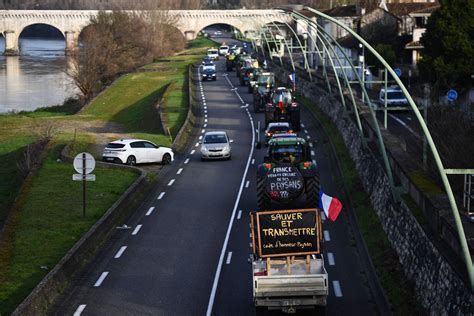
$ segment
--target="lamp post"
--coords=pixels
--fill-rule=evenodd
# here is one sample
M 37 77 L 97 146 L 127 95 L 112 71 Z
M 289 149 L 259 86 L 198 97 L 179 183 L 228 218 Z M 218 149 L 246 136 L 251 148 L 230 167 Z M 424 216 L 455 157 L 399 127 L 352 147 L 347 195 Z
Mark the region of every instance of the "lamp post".
M 305 59 L 304 57 L 305 63 L 305 68 L 307 68 L 308 67 L 307 60 L 308 59 L 307 46 L 308 33 L 306 32 L 305 31 L 302 35 L 304 40 L 303 54 L 307 57 Z

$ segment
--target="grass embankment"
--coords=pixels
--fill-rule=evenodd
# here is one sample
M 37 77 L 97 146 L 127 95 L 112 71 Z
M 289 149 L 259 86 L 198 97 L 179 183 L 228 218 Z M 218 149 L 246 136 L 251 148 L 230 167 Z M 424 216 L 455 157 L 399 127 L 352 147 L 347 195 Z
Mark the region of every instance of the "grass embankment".
M 343 179 L 335 179 L 338 186 L 344 186 L 347 188 L 358 223 L 381 284 L 384 289 L 396 315 L 400 315 L 423 314 L 421 307 L 415 298 L 413 287 L 404 276 L 403 272 L 396 253 L 391 247 L 390 243 L 382 227 L 378 217 L 370 204 L 370 200 L 368 195 L 365 191 L 359 178 L 354 164 L 345 145 L 343 138 L 336 127 L 324 113 L 308 100 L 303 100 L 303 104 L 318 118 L 335 149 L 337 156 Z
M 58 161 L 60 150 L 74 138 L 74 146 L 69 147 L 71 156 L 82 151 L 90 151 L 98 157 L 103 146 L 96 146 L 120 137 L 136 137 L 145 138 L 163 145 L 170 145 L 170 138 L 162 134 L 158 112 L 154 105 L 165 96 L 162 103 L 166 124 L 175 136 L 187 114 L 187 66 L 203 57 L 206 48 L 215 44 L 206 40 L 200 39 L 190 44 L 191 48 L 173 57 L 145 66 L 138 72 L 125 75 L 120 78 L 79 113 L 72 115 L 68 108 L 47 108 L 32 112 L 0 116 L 0 202 L 0 222 L 4 219 L 22 183 L 15 162 L 23 153 L 25 147 L 35 141 L 46 127 L 54 126 L 57 131 L 47 147 L 44 160 L 39 170 L 23 184 L 22 193 L 15 204 L 19 206 L 12 214 L 13 220 L 9 221 L 1 240 L 0 259 L 0 315 L 8 315 L 20 303 L 75 243 L 105 212 L 137 177 L 135 173 L 123 170 L 98 168 L 94 171 L 98 181 L 88 184 L 88 203 L 87 216 L 82 219 L 81 188 L 80 183 L 70 180 L 74 171 L 70 163 Z

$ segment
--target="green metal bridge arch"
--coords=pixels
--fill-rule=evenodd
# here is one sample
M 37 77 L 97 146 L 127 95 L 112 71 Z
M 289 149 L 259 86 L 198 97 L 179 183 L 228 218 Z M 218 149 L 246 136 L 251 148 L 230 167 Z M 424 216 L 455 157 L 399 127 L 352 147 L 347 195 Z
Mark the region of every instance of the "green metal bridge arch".
M 383 164 L 392 189 L 392 195 L 395 201 L 399 200 L 400 190 L 395 185 L 393 176 L 379 122 L 376 116 L 373 105 L 366 88 L 364 68 L 354 64 L 352 60 L 334 37 L 330 34 L 317 22 L 295 11 L 285 9 L 280 12 L 290 17 L 291 22 L 283 23 L 296 39 L 296 45 L 290 45 L 286 39 L 282 30 L 276 23 L 272 22 L 257 31 L 257 36 L 250 39 L 255 50 L 259 49 L 266 59 L 264 46 L 268 49 L 269 58 L 273 61 L 274 57 L 270 49 L 270 43 L 280 43 L 282 47 L 277 57 L 283 67 L 283 57 L 287 55 L 294 72 L 296 69 L 293 48 L 297 48 L 302 53 L 304 68 L 312 82 L 313 80 L 313 70 L 308 59 L 308 55 L 317 54 L 318 60 L 322 62 L 321 69 L 322 75 L 327 84 L 329 94 L 338 93 L 344 109 L 349 110 L 354 114 L 363 144 L 366 144 L 360 113 L 354 93 L 352 84 L 356 84 L 360 89 L 363 103 L 366 103 L 372 120 L 374 124 L 377 143 L 383 160 Z M 446 192 L 454 219 L 471 287 L 474 291 L 474 270 L 471 257 L 459 212 L 449 179 L 447 174 L 474 174 L 474 169 L 449 169 L 445 168 L 427 125 L 412 97 L 400 79 L 392 68 L 374 48 L 362 37 L 349 27 L 328 15 L 309 7 L 304 7 L 307 11 L 311 12 L 319 19 L 323 19 L 335 24 L 355 38 L 361 47 L 372 54 L 384 66 L 385 84 L 386 88 L 388 75 L 392 77 L 395 82 L 401 89 L 409 104 L 408 108 L 413 112 L 420 126 L 428 148 L 431 152 L 438 172 Z M 297 31 L 290 23 L 294 23 L 306 26 L 307 31 L 304 45 L 300 40 Z M 334 92 L 331 86 L 328 71 L 334 72 L 338 92 Z M 387 116 L 387 96 L 385 95 L 384 124 L 386 128 Z M 307 51 L 307 40 L 315 47 L 315 51 Z M 350 105 L 346 104 L 344 91 L 348 91 Z M 273 34 L 275 29 L 278 34 Z M 355 80 L 349 79 L 355 76 Z

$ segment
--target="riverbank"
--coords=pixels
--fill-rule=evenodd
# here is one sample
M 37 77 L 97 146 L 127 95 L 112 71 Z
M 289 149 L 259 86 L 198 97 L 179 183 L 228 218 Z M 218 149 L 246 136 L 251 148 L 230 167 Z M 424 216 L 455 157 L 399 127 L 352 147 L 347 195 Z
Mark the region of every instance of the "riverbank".
M 9 233 L 1 236 L 5 246 L 0 254 L 0 315 L 9 314 L 28 294 L 74 244 L 104 213 L 138 176 L 132 172 L 123 170 L 96 168 L 97 181 L 89 185 L 90 207 L 86 218 L 82 218 L 79 183 L 71 181 L 71 176 L 74 171 L 71 165 L 58 160 L 60 150 L 74 140 L 74 146 L 70 146 L 70 156 L 82 151 L 91 152 L 98 160 L 105 143 L 123 137 L 145 138 L 165 146 L 171 146 L 170 137 L 161 131 L 158 112 L 155 106 L 159 103 L 171 132 L 171 138 L 176 135 L 185 119 L 188 105 L 187 80 L 187 67 L 200 59 L 212 43 L 201 38 L 190 44 L 188 49 L 174 56 L 143 67 L 137 72 L 122 76 L 77 114 L 67 116 L 61 111 L 44 109 L 34 112 L 0 116 L 0 167 L 0 177 L 8 179 L 0 188 L 0 199 L 7 198 L 12 203 L 21 185 L 17 168 L 10 160 L 17 161 L 23 156 L 25 149 L 47 131 L 51 132 L 52 138 L 46 149 L 45 158 L 23 197 L 12 225 L 4 230 Z M 0 212 L 0 221 L 8 215 L 4 203 Z

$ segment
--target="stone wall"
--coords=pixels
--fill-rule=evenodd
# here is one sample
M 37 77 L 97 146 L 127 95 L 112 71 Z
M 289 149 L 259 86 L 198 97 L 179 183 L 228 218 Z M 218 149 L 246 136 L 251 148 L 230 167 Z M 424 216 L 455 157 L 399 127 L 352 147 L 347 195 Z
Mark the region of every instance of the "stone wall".
M 427 235 L 405 203 L 395 203 L 392 197 L 391 190 L 387 176 L 375 153 L 363 147 L 359 132 L 355 123 L 343 110 L 342 104 L 317 85 L 304 80 L 299 76 L 298 88 L 304 96 L 315 101 L 317 106 L 329 117 L 339 130 L 354 162 L 359 176 L 365 189 L 370 196 L 371 202 L 390 241 L 392 246 L 397 252 L 406 276 L 410 280 L 415 284 L 417 299 L 430 314 L 439 315 L 447 315 L 472 314 L 474 310 L 472 302 L 474 298 L 467 284 L 435 246 Z M 272 65 L 276 78 L 288 78 L 289 72 L 276 65 Z

